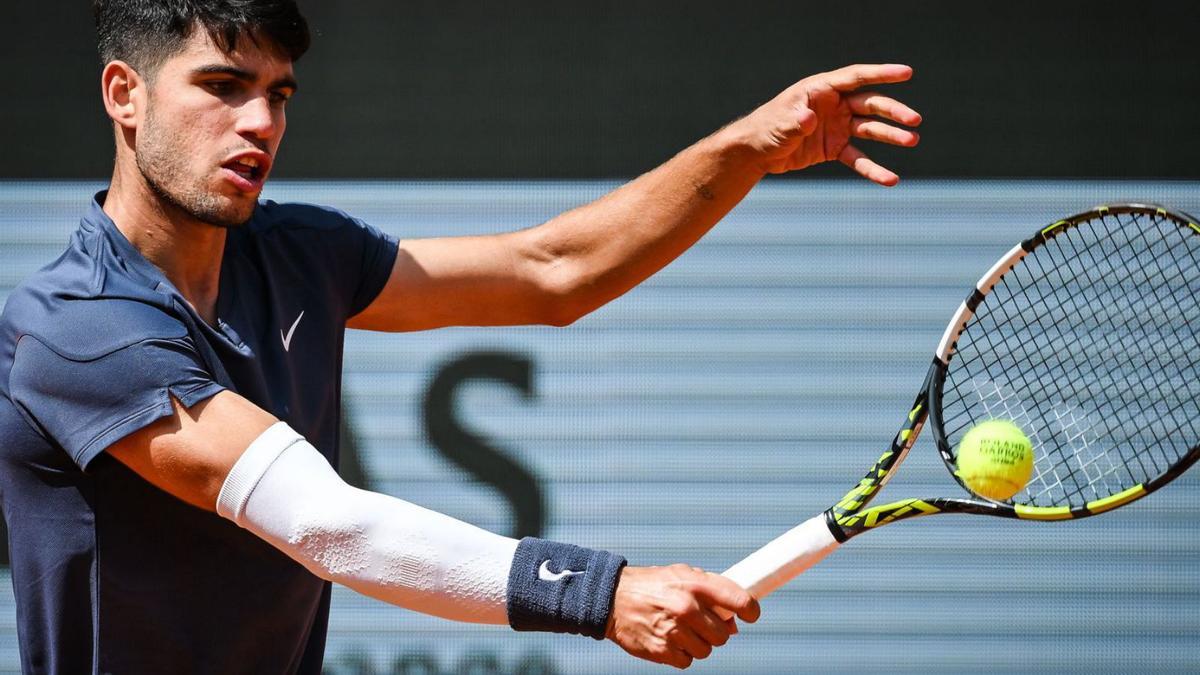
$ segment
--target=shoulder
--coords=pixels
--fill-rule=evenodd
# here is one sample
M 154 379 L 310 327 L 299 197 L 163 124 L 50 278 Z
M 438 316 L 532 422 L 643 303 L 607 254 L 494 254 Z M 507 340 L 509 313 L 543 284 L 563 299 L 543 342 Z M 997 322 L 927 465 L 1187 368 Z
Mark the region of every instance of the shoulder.
M 156 289 L 154 280 L 143 277 L 109 248 L 97 228 L 81 228 L 73 236 L 66 250 L 57 258 L 18 284 L 8 297 L 0 317 L 0 338 L 13 344 L 30 335 L 64 357 L 84 360 L 98 357 L 147 338 L 176 338 L 187 334 L 171 296 Z
M 65 289 L 52 278 L 38 274 L 21 284 L 9 297 L 0 321 L 4 333 L 17 343 L 31 337 L 63 358 L 80 361 L 94 360 L 134 344 L 153 339 L 177 339 L 187 335 L 186 325 L 169 309 L 169 300 L 165 297 L 108 296 L 102 293 L 81 293 Z
M 281 243 L 292 241 L 308 244 L 315 239 L 327 245 L 337 246 L 354 246 L 369 243 L 395 243 L 394 237 L 337 208 L 305 203 L 281 203 L 265 200 L 260 203 L 244 231 L 251 239 Z
M 395 237 L 333 207 L 302 203 L 281 203 L 262 201 L 238 238 L 244 245 L 257 246 L 262 251 L 283 255 L 293 261 L 306 260 L 313 269 L 332 268 L 336 274 L 343 274 L 346 264 L 358 267 L 383 253 L 395 250 L 398 243 Z

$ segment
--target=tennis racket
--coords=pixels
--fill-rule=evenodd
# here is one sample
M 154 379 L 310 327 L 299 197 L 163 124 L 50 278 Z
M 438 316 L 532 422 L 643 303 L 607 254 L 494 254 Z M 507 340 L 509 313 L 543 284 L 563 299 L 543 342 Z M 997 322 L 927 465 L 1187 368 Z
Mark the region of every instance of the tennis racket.
M 1123 204 L 1100 207 L 1048 225 L 1004 254 L 983 276 L 949 322 L 920 391 L 890 447 L 853 489 L 828 510 L 788 531 L 723 573 L 760 599 L 803 572 L 851 538 L 884 525 L 919 516 L 964 513 L 1043 521 L 1076 519 L 1110 511 L 1149 494 L 1182 474 L 1200 455 L 1200 228 L 1193 217 L 1153 205 Z M 956 474 L 956 447 L 969 428 L 988 419 L 1012 420 L 1031 439 L 1035 455 L 1033 475 L 1024 489 L 1005 502 L 972 494 L 967 498 L 906 499 L 868 508 L 870 502 L 894 475 L 926 424 L 948 470 L 969 494 L 970 489 Z

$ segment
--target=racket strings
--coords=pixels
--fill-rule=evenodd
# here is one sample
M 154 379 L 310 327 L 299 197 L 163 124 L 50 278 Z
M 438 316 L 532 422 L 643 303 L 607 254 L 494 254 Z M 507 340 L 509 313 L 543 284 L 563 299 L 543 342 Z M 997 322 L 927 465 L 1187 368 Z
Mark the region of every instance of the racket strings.
M 1077 469 L 1071 472 L 1075 489 L 1069 492 L 1068 498 L 1098 498 L 1118 491 L 1110 478 L 1117 478 L 1118 470 L 1110 455 L 1094 450 L 1095 438 L 1089 432 L 1095 425 L 1091 420 L 1079 418 L 1072 409 L 1065 413 L 1061 407 L 1055 407 L 1052 425 L 1061 429 L 1066 442 L 1063 446 L 1070 451 L 1068 465 Z M 1099 357 L 1108 359 L 1123 356 L 1111 336 L 1124 334 L 1136 339 L 1145 337 L 1135 328 L 1131 329 L 1129 308 L 1124 293 L 1114 293 L 1114 285 L 1104 285 L 1104 297 L 1098 298 L 1103 308 L 1115 308 L 1117 312 L 1102 312 L 1095 324 L 1113 323 L 1113 315 L 1128 317 L 1115 330 L 1097 333 L 1103 346 Z M 1116 391 L 1129 392 L 1129 369 L 1120 374 L 1122 381 L 1116 383 L 1114 373 L 1101 370 L 1101 385 Z M 1062 492 L 1065 488 L 1064 481 L 1056 476 L 1056 481 L 1042 484 L 1042 492 Z M 1067 371 L 1088 366 L 1077 359 L 1062 362 L 1062 370 Z M 1146 465 L 1145 455 L 1136 455 L 1136 459 L 1145 473 L 1154 472 L 1154 467 Z M 1107 470 L 1099 470 L 1105 457 L 1109 459 Z M 1078 397 L 1080 392 L 1073 389 L 1069 394 Z M 1145 354 L 1156 353 L 1152 349 L 1141 351 Z M 1070 255 L 1080 255 L 1079 250 L 1073 250 Z M 1113 274 L 1116 270 L 1105 270 L 1106 275 Z M 1106 375 L 1109 382 L 1102 382 Z M 1035 489 L 1040 483 L 1034 482 Z M 1104 260 L 1114 260 L 1110 256 Z
M 1200 323 L 1200 238 L 1191 228 L 1164 215 L 1148 212 L 1106 214 L 1065 228 L 1033 251 L 997 281 L 959 337 L 942 388 L 942 424 L 952 448 L 979 421 L 996 418 L 1010 419 L 1026 430 L 1035 448 L 1034 475 L 1015 501 L 1038 506 L 1081 506 L 1153 479 L 1170 470 L 1200 439 L 1197 426 L 1200 415 L 1200 345 L 1195 332 Z
M 1161 373 L 1167 373 L 1177 360 L 1165 360 L 1161 355 L 1172 352 L 1177 354 L 1187 349 L 1181 340 L 1183 333 L 1177 331 L 1162 331 L 1160 340 L 1149 339 L 1140 353 L 1147 357 L 1143 367 Z M 1132 390 L 1145 398 L 1134 400 L 1157 400 L 1165 404 L 1159 406 L 1158 414 L 1172 419 L 1177 426 L 1181 421 L 1178 414 L 1181 403 L 1174 389 L 1161 387 L 1167 379 L 1146 380 L 1147 384 L 1153 382 L 1159 385 L 1159 390 L 1142 394 L 1129 385 L 1134 370 L 1126 368 L 1124 372 L 1125 395 L 1123 400 L 1130 399 L 1128 392 Z M 1145 259 L 1140 269 L 1129 270 L 1128 274 L 1132 275 L 1142 270 L 1156 270 L 1160 281 L 1151 288 L 1157 297 L 1165 298 L 1164 289 L 1170 292 L 1170 300 L 1184 306 L 1189 300 L 1172 291 L 1179 286 L 1170 273 L 1165 271 L 1162 263 L 1164 251 L 1160 245 L 1151 250 L 1152 254 Z M 1136 454 L 1139 465 L 1144 467 L 1146 475 L 1153 476 L 1166 470 L 1175 459 L 1170 451 L 1163 448 L 1164 437 L 1160 435 L 1153 439 L 1146 451 Z M 1149 332 L 1145 323 L 1131 331 L 1144 337 Z M 1175 339 L 1176 345 L 1163 345 L 1171 339 Z M 1172 232 L 1178 234 L 1178 228 L 1173 228 Z M 1168 315 L 1160 314 L 1160 321 Z M 1169 405 L 1173 398 L 1176 405 Z M 1155 227 L 1162 227 L 1160 222 Z M 1194 305 L 1194 299 L 1189 303 Z
M 1131 303 L 1125 293 L 1113 294 L 1113 284 L 1108 284 L 1104 287 L 1107 297 L 1101 298 L 1109 303 L 1100 307 L 1116 307 L 1118 312 L 1109 312 L 1101 318 L 1111 321 L 1111 314 L 1126 316 L 1126 320 L 1112 331 L 1099 333 L 1104 338 L 1103 342 L 1108 345 L 1103 356 L 1111 358 L 1122 354 L 1113 354 L 1111 336 L 1124 334 L 1136 340 L 1144 341 L 1150 337 L 1142 322 L 1132 324 L 1134 313 L 1129 311 Z M 1080 471 L 1088 479 L 1089 485 L 1095 489 L 1091 496 L 1098 497 L 1113 493 L 1114 489 L 1106 480 L 1115 470 L 1096 475 L 1091 469 L 1101 458 L 1091 461 L 1082 461 L 1078 459 L 1087 448 L 1080 449 L 1076 438 L 1068 435 L 1068 439 L 1074 441 Z M 1123 394 L 1121 402 L 1123 407 L 1129 407 L 1129 401 L 1141 401 L 1146 394 L 1142 393 L 1132 398 L 1128 395 L 1137 381 L 1132 379 L 1133 370 L 1127 367 L 1121 374 L 1122 382 L 1113 381 L 1112 372 L 1100 371 L 1101 375 L 1109 375 L 1108 387 Z M 1166 469 L 1170 465 L 1159 462 L 1151 466 L 1146 460 L 1154 453 L 1138 453 L 1134 457 L 1146 475 L 1152 476 Z M 1142 368 L 1166 365 L 1156 356 L 1161 353 L 1156 340 L 1150 339 L 1149 347 L 1145 346 L 1138 353 L 1155 357 L 1155 363 L 1142 363 Z M 1128 279 L 1137 276 L 1137 270 L 1113 270 L 1122 274 L 1121 278 Z M 1162 296 L 1163 282 L 1150 286 L 1150 291 L 1157 296 Z M 1149 257 L 1144 268 L 1155 267 L 1161 272 L 1161 266 L 1156 262 L 1157 258 Z M 1126 262 L 1126 259 L 1111 256 L 1104 259 Z M 1117 236 L 1103 242 L 1110 245 L 1115 242 Z M 1161 397 L 1170 396 L 1169 392 L 1155 392 Z M 1069 252 L 1078 256 L 1078 250 Z M 1103 481 L 1103 491 L 1098 488 Z M 1068 247 L 1071 240 L 1064 240 Z M 1123 242 L 1126 246 L 1131 242 Z
M 1105 284 L 1099 299 L 1101 309 L 1116 308 L 1117 312 L 1101 311 L 1091 329 L 1113 323 L 1112 316 L 1122 316 L 1126 319 L 1113 329 L 1095 332 L 1105 347 L 1099 357 L 1106 360 L 1123 357 L 1122 346 L 1114 336 L 1126 334 L 1144 345 L 1140 353 L 1151 355 L 1158 354 L 1158 340 L 1148 334 L 1125 292 L 1115 293 L 1113 284 Z M 1091 497 L 1096 498 L 1118 491 L 1107 479 L 1118 472 L 1125 464 L 1116 464 L 1108 453 L 1097 453 L 1090 459 L 1084 459 L 1092 444 L 1085 435 L 1089 426 L 1078 424 L 1072 415 L 1070 424 L 1064 423 L 1062 415 L 1055 409 L 1056 421 L 1063 430 L 1075 452 L 1072 458 L 1079 466 L 1079 472 L 1087 481 L 1086 486 L 1092 488 Z M 1123 406 L 1127 404 L 1128 394 L 1138 382 L 1131 378 L 1131 370 L 1126 368 L 1119 383 L 1110 371 L 1098 371 L 1099 383 L 1109 391 L 1120 392 Z M 1092 248 L 1078 249 L 1070 238 L 1062 241 L 1065 254 L 1072 257 L 1086 256 L 1093 269 L 1103 269 Z M 1129 278 L 1133 270 L 1106 269 L 1104 277 L 1109 278 Z M 1146 475 L 1154 475 L 1158 468 L 1145 465 L 1146 454 L 1141 453 L 1134 455 Z M 1105 458 L 1109 459 L 1109 470 L 1098 474 L 1091 470 Z M 1101 260 L 1109 262 L 1125 260 L 1115 255 L 1107 255 Z M 1067 368 L 1080 368 L 1089 365 L 1073 360 Z M 1159 284 L 1150 290 L 1157 296 L 1163 284 Z M 1074 426 L 1083 428 L 1078 434 L 1071 434 Z M 1113 245 L 1115 238 L 1102 241 Z M 1079 396 L 1081 392 L 1072 390 L 1071 395 Z M 1085 492 L 1082 486 L 1077 494 Z M 1127 472 L 1131 479 L 1134 473 Z M 1134 401 L 1143 400 L 1135 396 Z M 1064 261 L 1054 260 L 1061 265 Z M 1096 235 L 1093 227 L 1091 234 Z

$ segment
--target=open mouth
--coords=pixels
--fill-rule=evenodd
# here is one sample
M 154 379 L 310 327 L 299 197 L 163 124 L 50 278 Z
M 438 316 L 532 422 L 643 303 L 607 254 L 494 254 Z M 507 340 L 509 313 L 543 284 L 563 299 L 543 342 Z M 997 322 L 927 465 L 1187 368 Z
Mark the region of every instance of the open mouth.
M 259 163 L 257 159 L 250 157 L 244 157 L 224 165 L 224 167 L 234 172 L 249 182 L 259 182 L 265 172 L 263 167 Z

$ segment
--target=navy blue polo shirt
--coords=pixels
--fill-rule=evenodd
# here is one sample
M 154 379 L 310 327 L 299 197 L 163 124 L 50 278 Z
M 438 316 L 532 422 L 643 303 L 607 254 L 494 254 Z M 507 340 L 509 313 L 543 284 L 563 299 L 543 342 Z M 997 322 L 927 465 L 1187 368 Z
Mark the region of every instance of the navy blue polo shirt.
M 221 517 L 190 506 L 156 489 L 103 451 L 115 441 L 171 413 L 171 396 L 189 407 L 223 389 L 232 390 L 286 421 L 337 466 L 343 338 L 346 320 L 368 306 L 386 283 L 396 255 L 396 240 L 337 211 L 309 205 L 260 203 L 247 225 L 229 230 L 222 260 L 216 326 L 206 325 L 155 265 L 144 259 L 100 208 L 105 194 L 100 192 L 61 256 L 13 290 L 0 317 L 0 496 L 9 528 L 22 664 L 26 673 L 320 673 L 331 588 L 274 548 Z

